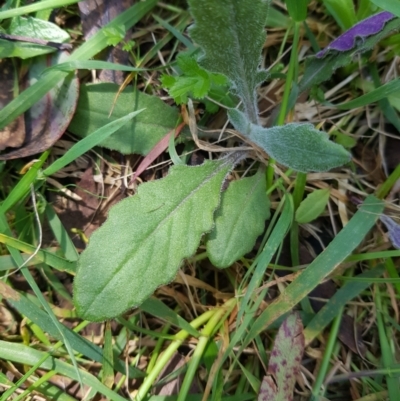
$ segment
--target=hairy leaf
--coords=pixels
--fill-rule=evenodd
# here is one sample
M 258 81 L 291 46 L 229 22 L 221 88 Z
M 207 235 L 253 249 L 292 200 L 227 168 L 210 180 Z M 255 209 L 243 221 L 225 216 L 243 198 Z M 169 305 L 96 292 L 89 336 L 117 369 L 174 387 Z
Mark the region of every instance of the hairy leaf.
M 316 190 L 312 192 L 301 202 L 299 207 L 296 211 L 296 215 L 295 218 L 297 222 L 301 224 L 308 223 L 314 220 L 324 211 L 329 199 L 330 193 L 329 189 L 324 189 Z
M 203 234 L 211 230 L 213 223 L 213 215 L 220 202 L 220 188 L 225 177 L 235 163 L 230 158 L 215 162 L 209 161 L 198 167 L 174 166 L 166 178 L 140 185 L 137 195 L 126 199 L 113 207 L 105 224 L 91 236 L 88 248 L 81 255 L 74 284 L 74 300 L 79 314 L 85 319 L 97 321 L 115 317 L 129 308 L 139 305 L 154 292 L 156 288 L 173 280 L 183 259 L 192 255 L 195 251 Z
M 265 220 L 269 218 L 269 201 L 266 195 L 266 184 L 265 175 L 260 172 L 250 178 L 246 178 L 232 182 L 227 189 L 222 195 L 221 207 L 217 210 L 215 220 L 215 226 L 212 232 L 208 235 L 207 242 L 207 253 L 211 262 L 217 267 L 222 268 L 228 267 L 245 254 L 251 250 L 258 236 L 263 232 L 265 225 Z
M 136 153 L 146 155 L 171 129 L 175 128 L 179 117 L 177 109 L 167 105 L 158 98 L 128 88 L 118 95 L 119 86 L 111 83 L 82 85 L 76 113 L 69 127 L 69 131 L 80 137 L 85 137 L 110 122 L 126 115 L 135 110 L 145 109 L 137 118 L 101 143 L 100 146 L 119 151 L 124 154 Z M 107 116 L 112 112 L 111 117 Z
M 199 61 L 207 69 L 212 72 L 224 74 L 231 82 L 238 96 L 242 99 L 246 114 L 253 123 L 257 122 L 256 87 L 267 78 L 266 71 L 259 68 L 261 57 L 261 52 L 265 39 L 265 33 L 264 28 L 267 15 L 269 0 L 244 1 L 232 0 L 189 0 L 190 10 L 196 23 L 190 29 L 190 34 L 194 41 L 204 49 L 204 55 Z
M 336 69 L 351 63 L 354 55 L 367 51 L 374 47 L 379 41 L 393 32 L 400 29 L 400 18 L 394 18 L 386 22 L 381 30 L 356 42 L 354 47 L 346 51 L 340 51 L 332 49 L 323 58 L 311 57 L 306 61 L 306 68 L 302 79 L 299 85 L 300 93 L 310 88 L 311 86 L 316 85 L 330 78 Z
M 303 325 L 298 313 L 291 313 L 284 321 L 278 331 L 271 354 L 269 362 L 267 375 L 263 378 L 258 397 L 258 401 L 289 401 L 293 400 L 293 394 L 296 381 L 296 376 L 300 374 L 301 361 L 304 350 L 304 344 Z
M 280 163 L 295 170 L 304 172 L 315 171 L 326 171 L 344 164 L 350 161 L 350 154 L 341 146 L 329 140 L 329 138 L 327 134 L 314 128 L 313 124 L 307 124 L 293 123 L 282 126 L 278 126 L 270 128 L 264 128 L 255 124 L 251 124 L 243 113 L 236 109 L 230 109 L 228 113 L 231 122 L 237 130 L 255 144 L 261 148 Z

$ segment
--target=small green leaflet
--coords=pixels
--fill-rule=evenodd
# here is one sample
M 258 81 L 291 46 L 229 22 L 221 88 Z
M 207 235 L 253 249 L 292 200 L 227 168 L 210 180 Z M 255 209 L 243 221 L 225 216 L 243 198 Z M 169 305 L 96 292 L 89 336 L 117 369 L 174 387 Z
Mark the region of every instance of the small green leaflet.
M 222 74 L 214 74 L 209 72 L 200 66 L 194 58 L 185 53 L 178 56 L 177 63 L 182 73 L 180 76 L 174 76 L 164 75 L 160 78 L 164 88 L 168 89 L 170 95 L 177 104 L 182 104 L 187 103 L 188 94 L 190 94 L 196 99 L 202 99 L 207 96 L 213 83 L 217 85 L 224 85 L 227 83 L 227 79 Z
M 296 211 L 295 219 L 298 223 L 303 224 L 308 223 L 314 220 L 324 211 L 329 199 L 330 193 L 329 189 L 320 189 L 312 192 L 301 202 L 299 207 Z
M 263 231 L 265 227 L 265 220 L 269 218 L 270 213 L 269 210 L 270 206 L 268 198 L 266 195 L 266 182 L 264 173 L 258 172 L 256 175 L 232 182 L 222 196 L 221 206 L 217 211 L 215 217 L 215 226 L 212 232 L 207 236 L 207 253 L 211 262 L 217 267 L 224 268 L 231 266 L 233 263 L 252 249 L 257 238 Z

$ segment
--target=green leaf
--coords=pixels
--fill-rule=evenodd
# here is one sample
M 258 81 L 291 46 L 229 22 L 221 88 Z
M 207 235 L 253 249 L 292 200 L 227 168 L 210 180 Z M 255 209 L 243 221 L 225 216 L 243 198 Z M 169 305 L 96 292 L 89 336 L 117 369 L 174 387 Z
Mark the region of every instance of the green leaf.
M 381 8 L 392 13 L 398 17 L 400 17 L 400 4 L 398 1 L 388 0 L 370 0 L 372 3 Z
M 292 309 L 319 284 L 339 266 L 361 242 L 375 223 L 378 216 L 382 213 L 384 206 L 383 202 L 373 196 L 368 196 L 363 204 L 349 222 L 335 237 L 323 252 L 290 284 L 285 289 L 261 314 L 252 325 L 247 336 L 243 342 L 242 349 L 244 347 L 278 318 Z
M 301 362 L 304 350 L 304 344 L 303 325 L 298 313 L 292 313 L 283 322 L 278 331 L 270 357 L 267 374 L 263 379 L 258 396 L 258 401 L 288 401 L 293 399 L 294 388 L 296 383 L 296 378 L 300 373 Z
M 210 0 L 189 0 L 190 10 L 196 23 L 190 29 L 190 34 L 194 41 L 203 48 L 204 54 L 199 63 L 210 71 L 223 74 L 230 80 L 237 94 L 243 101 L 244 109 L 251 122 L 257 123 L 257 116 L 256 87 L 266 79 L 267 73 L 259 68 L 261 59 L 261 52 L 265 39 L 265 32 L 264 28 L 267 15 L 269 1 L 265 0 L 242 1 L 232 0 L 222 0 L 218 1 Z
M 299 207 L 296 211 L 295 219 L 298 223 L 303 224 L 308 223 L 314 220 L 324 211 L 329 199 L 330 193 L 329 189 L 320 189 L 312 192 L 301 202 Z
M 188 95 L 192 95 L 196 99 L 203 99 L 210 91 L 213 82 L 218 85 L 226 85 L 226 79 L 224 75 L 211 73 L 201 67 L 194 58 L 185 53 L 178 56 L 177 61 L 178 66 L 182 72 L 181 76 L 172 77 L 167 75 L 164 75 L 160 78 L 164 88 L 168 89 L 170 96 L 174 98 L 175 102 L 178 104 L 186 103 Z
M 304 331 L 305 342 L 308 346 L 317 336 L 320 333 L 332 322 L 337 315 L 340 308 L 344 306 L 372 284 L 374 278 L 381 276 L 385 270 L 383 266 L 379 266 L 377 267 L 366 271 L 354 277 L 355 281 L 347 282 L 335 293 L 323 307 L 313 318 L 308 324 Z M 366 281 L 357 281 L 357 279 L 366 279 Z
M 220 202 L 220 191 L 223 180 L 234 164 L 233 160 L 227 158 L 220 161 L 207 161 L 201 166 L 192 167 L 179 165 L 172 167 L 169 174 L 166 178 L 140 185 L 137 195 L 124 200 L 113 207 L 105 224 L 92 235 L 88 248 L 81 255 L 74 284 L 74 300 L 78 313 L 85 319 L 97 321 L 115 317 L 132 307 L 140 305 L 144 301 L 160 286 L 170 282 L 175 276 L 182 260 L 195 252 L 203 234 L 211 230 L 213 223 L 213 215 Z
M 332 52 L 321 58 L 311 57 L 306 60 L 306 68 L 302 79 L 299 84 L 299 93 L 303 92 L 311 87 L 331 78 L 333 73 L 336 69 L 349 64 L 353 61 L 355 55 L 369 50 L 375 46 L 379 41 L 393 32 L 400 29 L 400 18 L 395 18 L 385 24 L 384 28 L 377 34 L 369 36 L 358 42 L 356 46 L 350 50 L 345 52 Z
M 269 218 L 269 201 L 266 195 L 266 182 L 264 173 L 259 172 L 250 178 L 246 178 L 230 183 L 228 188 L 222 195 L 221 207 L 217 210 L 215 220 L 216 221 L 214 229 L 207 237 L 207 253 L 211 262 L 217 267 L 222 268 L 228 267 L 241 257 L 252 249 L 257 238 L 263 231 L 265 226 L 265 220 Z
M 291 18 L 296 22 L 302 22 L 306 19 L 307 15 L 307 8 L 309 0 L 286 0 L 286 4 L 288 12 Z
M 43 171 L 43 175 L 49 176 L 55 173 L 59 170 L 75 160 L 80 156 L 112 135 L 116 131 L 125 126 L 133 118 L 143 112 L 143 109 L 132 112 L 118 119 L 113 120 L 107 124 L 103 126 L 80 141 L 76 143 L 66 152 L 61 157 L 57 159 L 48 167 Z
M 270 128 L 264 128 L 255 124 L 251 124 L 243 113 L 236 109 L 229 109 L 228 115 L 231 122 L 238 131 L 280 163 L 295 170 L 304 172 L 315 171 L 326 171 L 349 162 L 351 157 L 349 153 L 341 146 L 329 140 L 328 135 L 314 128 L 313 124 L 307 124 L 293 123 L 282 126 L 278 126 Z
M 91 84 L 81 86 L 80 96 L 76 113 L 69 127 L 69 131 L 80 137 L 85 137 L 103 126 L 136 110 L 146 109 L 130 123 L 117 131 L 111 136 L 100 143 L 100 146 L 119 151 L 124 154 L 136 153 L 145 155 L 172 129 L 176 126 L 179 116 L 177 109 L 167 105 L 157 97 L 148 95 L 138 91 L 133 91 L 132 88 L 127 88 L 118 96 L 119 85 L 109 83 Z M 111 118 L 107 116 L 112 111 Z
M 107 46 L 104 30 L 114 26 L 124 25 L 126 30 L 130 28 L 135 24 L 148 12 L 156 5 L 157 0 L 146 0 L 136 4 L 125 11 L 100 30 L 84 43 L 69 56 L 68 62 L 79 60 L 87 60 L 93 57 L 101 51 Z M 27 110 L 40 99 L 60 81 L 65 78 L 68 74 L 60 71 L 53 71 L 47 74 L 43 74 L 38 81 L 23 92 L 6 106 L 0 110 L 0 128 L 4 128 L 18 116 Z M 54 8 L 56 3 L 62 1 L 60 0 L 47 0 L 39 3 L 32 4 L 28 6 L 9 10 L 0 13 L 0 19 L 8 18 L 27 13 L 48 8 Z M 62 0 L 64 6 L 78 1 L 75 0 Z
M 22 59 L 26 59 L 41 55 L 55 52 L 57 49 L 53 47 L 36 44 L 31 43 L 19 42 L 15 42 L 8 40 L 0 39 L 0 59 L 12 57 L 17 57 Z
M 17 17 L 12 20 L 10 26 L 7 32 L 12 35 L 22 36 L 54 42 L 64 43 L 69 41 L 70 37 L 68 33 L 55 24 L 51 22 L 36 18 L 30 17 Z
M 324 5 L 328 9 L 329 13 L 333 16 L 340 27 L 344 30 L 351 28 L 357 21 L 353 0 L 323 0 Z

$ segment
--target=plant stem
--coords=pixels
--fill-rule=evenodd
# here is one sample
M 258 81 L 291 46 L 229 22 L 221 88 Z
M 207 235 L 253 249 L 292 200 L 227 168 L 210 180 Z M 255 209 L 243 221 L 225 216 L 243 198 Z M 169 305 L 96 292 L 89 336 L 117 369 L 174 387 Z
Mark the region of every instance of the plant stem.
M 196 374 L 199 365 L 208 343 L 211 337 L 215 331 L 230 313 L 235 306 L 237 302 L 236 298 L 232 298 L 216 311 L 203 330 L 193 355 L 189 363 L 189 367 L 184 379 L 177 401 L 184 401 L 188 399 L 188 394 L 192 383 Z
M 143 382 L 135 398 L 135 401 L 140 401 L 144 399 L 147 395 L 152 385 L 157 378 L 161 371 L 184 341 L 189 335 L 188 331 L 181 330 L 174 336 L 174 340 L 164 352 L 160 357 L 153 369 L 148 375 Z M 206 312 L 194 320 L 189 324 L 196 329 L 211 319 L 219 310 L 218 308 Z
M 328 369 L 332 353 L 333 353 L 334 346 L 336 343 L 337 335 L 340 325 L 342 317 L 343 311 L 343 307 L 338 310 L 338 313 L 332 325 L 328 341 L 320 368 L 313 387 L 312 392 L 313 399 L 319 399 L 319 396 L 323 395 L 324 391 L 321 391 L 321 388 Z

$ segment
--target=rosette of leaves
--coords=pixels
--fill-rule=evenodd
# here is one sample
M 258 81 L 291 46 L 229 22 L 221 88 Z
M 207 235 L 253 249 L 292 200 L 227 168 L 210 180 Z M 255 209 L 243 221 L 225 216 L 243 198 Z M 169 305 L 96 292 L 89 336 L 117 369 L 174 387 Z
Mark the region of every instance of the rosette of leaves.
M 106 222 L 92 237 L 87 248 L 80 257 L 74 285 L 74 299 L 78 312 L 83 318 L 96 321 L 112 318 L 143 302 L 160 286 L 173 280 L 183 259 L 194 254 L 204 234 L 208 255 L 215 265 L 221 268 L 229 266 L 251 249 L 258 235 L 262 233 L 265 221 L 269 215 L 269 202 L 266 195 L 265 180 L 262 173 L 234 182 L 221 192 L 228 173 L 248 154 L 236 152 L 214 161 L 207 161 L 201 166 L 193 167 L 182 165 L 173 166 L 166 178 L 140 185 L 136 195 L 121 202 L 112 209 Z M 265 0 L 188 0 L 194 21 L 189 34 L 203 51 L 198 61 L 201 68 L 186 60 L 194 74 L 202 77 L 197 86 L 189 85 L 189 94 L 200 97 L 210 89 L 209 81 L 218 83 L 221 75 L 226 77 L 230 89 L 242 102 L 242 110 L 229 110 L 229 120 L 242 135 L 283 164 L 301 171 L 326 170 L 346 163 L 350 157 L 342 147 L 328 140 L 327 135 L 317 130 L 310 124 L 294 124 L 266 129 L 258 125 L 257 86 L 267 78 L 267 72 L 260 68 L 262 46 L 265 40 L 265 24 L 269 2 Z M 186 98 L 185 90 L 174 85 L 176 81 L 164 79 L 164 84 L 177 91 L 181 101 Z M 231 252 L 221 252 L 225 247 Z

